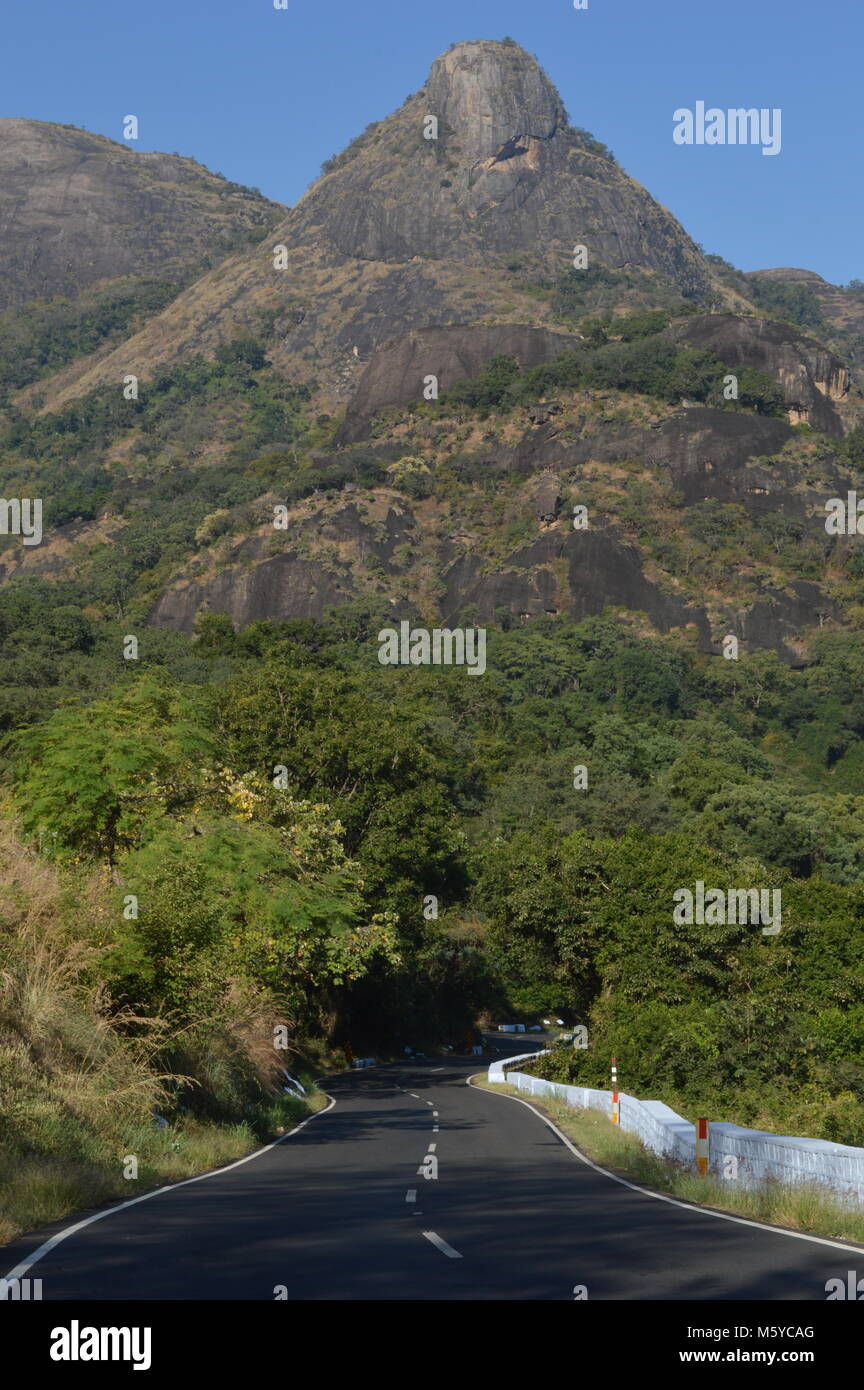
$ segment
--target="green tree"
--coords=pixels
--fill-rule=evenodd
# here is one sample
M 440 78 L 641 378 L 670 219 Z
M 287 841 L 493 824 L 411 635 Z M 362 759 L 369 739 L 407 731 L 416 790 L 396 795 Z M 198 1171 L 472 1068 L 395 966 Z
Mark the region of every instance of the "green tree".
M 51 851 L 54 847 L 61 855 L 94 856 L 113 863 L 120 851 L 141 842 L 150 826 L 165 815 L 182 813 L 201 794 L 207 779 L 201 766 L 218 761 L 218 744 L 206 727 L 206 713 L 199 698 L 183 695 L 162 678 L 147 674 L 124 690 L 84 707 L 59 709 L 44 724 L 17 736 L 17 747 L 23 759 L 18 768 L 17 801 L 25 830 Z

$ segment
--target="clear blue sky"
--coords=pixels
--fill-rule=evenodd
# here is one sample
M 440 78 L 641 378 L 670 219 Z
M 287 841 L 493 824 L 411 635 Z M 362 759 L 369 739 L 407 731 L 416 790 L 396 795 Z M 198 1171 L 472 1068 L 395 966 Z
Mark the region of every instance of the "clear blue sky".
M 0 114 L 71 123 L 121 139 L 123 116 L 136 113 L 142 123 L 138 149 L 177 151 L 283 202 L 293 203 L 317 176 L 321 164 L 373 120 L 385 116 L 423 83 L 431 61 L 453 41 L 511 36 L 538 58 L 562 94 L 572 120 L 610 145 L 622 166 L 675 214 L 699 243 L 747 270 L 774 265 L 807 267 L 840 284 L 863 276 L 861 151 L 864 147 L 864 109 L 860 100 L 864 21 L 861 0 L 596 0 L 580 12 L 567 0 L 291 0 L 287 11 L 276 11 L 269 0 L 8 0 L 3 7 L 3 77 Z M 752 147 L 677 147 L 672 140 L 672 112 L 700 101 L 719 107 L 782 107 L 783 151 L 773 158 Z

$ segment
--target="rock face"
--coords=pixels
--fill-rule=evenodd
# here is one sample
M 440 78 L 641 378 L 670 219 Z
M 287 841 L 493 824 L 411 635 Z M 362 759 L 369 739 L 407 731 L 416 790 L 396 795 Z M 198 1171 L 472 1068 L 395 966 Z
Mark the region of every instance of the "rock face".
M 824 595 L 815 584 L 800 581 L 792 584 L 792 595 L 769 589 L 766 598 L 753 605 L 747 612 L 736 616 L 735 630 L 753 649 L 766 648 L 775 650 L 794 665 L 805 664 L 795 652 L 795 645 L 804 630 L 822 624 L 825 619 L 839 618 L 841 614 L 838 606 Z
M 176 280 L 192 268 L 217 263 L 231 250 L 263 235 L 283 209 L 256 193 L 233 186 L 188 158 L 141 152 L 76 128 L 22 119 L 0 119 L 0 309 L 49 295 L 75 296 L 90 284 L 129 275 Z
M 534 503 L 536 514 L 540 522 L 545 525 L 550 525 L 556 520 L 560 510 L 562 500 L 561 495 L 560 480 L 554 472 L 546 471 L 537 479 L 534 490 Z
M 524 369 L 552 361 L 579 340 L 571 335 L 525 325 L 477 325 L 426 330 L 404 335 L 386 347 L 375 352 L 362 374 L 348 408 L 340 442 L 354 442 L 364 437 L 375 413 L 388 406 L 409 404 L 423 399 L 424 381 L 429 374 L 435 375 L 442 393 L 457 382 L 477 375 L 484 364 L 498 354 L 513 356 Z
M 739 504 L 750 517 L 783 516 L 804 537 L 821 534 L 825 489 L 844 490 L 828 459 L 821 459 L 811 480 L 798 463 L 773 457 L 795 436 L 784 421 L 707 408 L 681 410 L 651 428 L 620 428 L 580 439 L 539 422 L 508 446 L 499 445 L 484 464 L 484 506 L 478 510 L 478 493 L 471 495 L 471 524 L 445 500 L 410 503 L 387 489 L 353 489 L 351 495 L 310 498 L 293 514 L 283 552 L 274 553 L 274 533 L 267 525 L 208 562 L 195 561 L 197 573 L 172 584 L 154 608 L 151 621 L 191 631 L 197 611 L 226 612 L 239 628 L 259 619 L 322 618 L 327 608 L 372 595 L 387 597 L 394 616 L 416 617 L 418 592 L 423 594 L 426 620 L 458 625 L 498 621 L 504 612 L 519 622 L 561 612 L 578 619 L 615 607 L 644 615 L 658 631 L 692 626 L 702 650 L 718 652 L 720 636 L 734 631 L 751 649 L 770 648 L 791 664 L 801 663 L 803 635 L 843 613 L 817 584 L 797 580 L 784 589 L 753 575 L 735 597 L 683 598 L 674 579 L 647 570 L 642 552 L 616 525 L 597 513 L 586 531 L 571 528 L 568 502 L 579 496 L 581 480 L 607 465 L 609 478 L 621 477 L 619 465 L 638 459 L 661 487 L 672 484 L 683 508 L 675 528 L 686 534 L 686 508 L 710 499 Z M 520 479 L 518 514 L 536 525 L 533 537 L 502 553 L 493 527 L 494 554 L 488 549 L 489 531 L 482 514 L 490 510 L 496 479 Z
M 858 333 L 864 332 L 864 296 L 851 294 L 838 286 L 831 284 L 816 272 L 799 268 L 771 268 L 746 273 L 748 280 L 791 284 L 811 291 L 823 317 L 828 324 L 836 329 L 851 330 Z
M 555 88 L 533 59 L 514 46 L 507 54 L 501 51 L 508 46 L 487 42 L 457 44 L 433 63 L 426 89 L 429 107 L 448 128 L 460 131 L 460 146 L 474 157 L 475 167 L 501 159 L 501 151 L 506 151 L 505 158 L 517 157 L 517 146 L 533 140 L 550 140 L 567 122 L 564 106 Z M 502 67 L 506 68 L 506 81 L 501 81 Z
M 808 423 L 825 433 L 838 437 L 843 434 L 843 426 L 833 403 L 844 399 L 849 389 L 849 373 L 842 361 L 820 343 L 787 325 L 768 319 L 727 314 L 695 315 L 669 327 L 668 334 L 677 342 L 712 351 L 733 370 L 737 367 L 748 367 L 767 372 L 783 389 L 791 423 Z
M 639 553 L 610 532 L 588 530 L 568 533 L 549 531 L 531 545 L 509 555 L 496 570 L 486 574 L 476 557 L 466 555 L 456 560 L 446 573 L 447 590 L 442 605 L 447 623 L 454 623 L 467 606 L 477 613 L 479 621 L 490 621 L 501 608 L 523 619 L 566 611 L 577 620 L 600 613 L 610 605 L 645 613 L 660 631 L 691 624 L 698 628 L 704 646 L 710 644 L 710 630 L 705 614 L 666 594 L 645 578 Z M 561 583 L 554 570 L 566 564 L 566 585 Z
M 458 44 L 434 62 L 425 88 L 359 142 L 353 157 L 316 185 L 299 204 L 285 229 L 294 241 L 324 234 L 343 255 L 367 260 L 404 262 L 414 256 L 487 261 L 490 253 L 566 249 L 584 241 L 593 261 L 612 267 L 639 266 L 665 276 L 686 294 L 706 293 L 708 281 L 702 256 L 678 223 L 609 158 L 594 151 L 568 123 L 560 95 L 532 57 L 516 45 L 481 41 Z M 424 139 L 424 123 L 430 115 L 438 120 L 438 139 Z
M 746 278 L 757 287 L 761 284 L 787 285 L 806 293 L 822 321 L 822 325 L 809 329 L 821 337 L 835 335 L 834 345 L 854 370 L 858 387 L 864 386 L 864 293 L 852 291 L 830 283 L 813 271 L 797 268 L 771 268 L 747 273 Z
M 649 434 L 636 431 L 610 435 L 595 452 L 604 460 L 612 463 L 634 456 L 642 458 L 655 473 L 667 475 L 688 506 L 707 499 L 741 504 L 754 515 L 778 509 L 778 499 L 783 498 L 783 510 L 802 510 L 804 498 L 791 492 L 791 483 L 783 466 L 775 462 L 763 467 L 750 460 L 767 459 L 780 452 L 793 435 L 791 427 L 783 420 L 705 407 L 697 407 L 677 412 Z
M 828 282 L 816 272 L 800 268 L 785 268 L 777 267 L 748 272 L 750 278 L 787 282 L 808 283 L 816 289 L 823 287 L 828 288 Z
M 644 614 L 658 631 L 693 626 L 702 650 L 716 650 L 707 613 L 700 607 L 689 606 L 645 577 L 639 552 L 610 529 L 577 532 L 549 529 L 490 569 L 481 556 L 444 542 L 438 555 L 443 582 L 439 611 L 441 622 L 457 626 L 469 611 L 478 622 L 495 622 L 503 611 L 522 622 L 547 614 L 567 613 L 577 621 L 612 606 Z M 290 550 L 265 559 L 262 539 L 253 536 L 235 547 L 225 568 L 206 581 L 179 584 L 168 589 L 150 612 L 149 621 L 190 633 L 200 611 L 227 614 L 239 630 L 257 620 L 321 619 L 328 609 L 347 604 L 360 593 L 347 565 L 335 570 Z M 803 631 L 840 616 L 838 608 L 814 583 L 793 583 L 791 593 L 767 589 L 764 598 L 746 609 L 728 609 L 725 625 L 752 648 L 771 648 L 794 665 L 801 660 L 797 645 Z M 351 505 L 331 514 L 324 527 L 325 536 L 362 541 L 392 576 L 399 572 L 393 549 L 415 533 L 416 522 L 411 513 L 388 512 L 385 537 L 376 544 Z M 412 606 L 393 600 L 393 618 L 412 616 Z M 558 492 L 550 475 L 544 475 L 550 495 Z
M 353 595 L 319 564 L 299 557 L 290 550 L 248 568 L 228 567 L 207 583 L 192 583 L 166 590 L 149 615 L 149 622 L 191 632 L 198 611 L 228 614 L 239 629 L 264 616 L 277 620 L 298 619 L 320 619 L 327 608 L 346 603 Z M 254 541 L 238 548 L 232 559 L 241 561 L 258 548 Z

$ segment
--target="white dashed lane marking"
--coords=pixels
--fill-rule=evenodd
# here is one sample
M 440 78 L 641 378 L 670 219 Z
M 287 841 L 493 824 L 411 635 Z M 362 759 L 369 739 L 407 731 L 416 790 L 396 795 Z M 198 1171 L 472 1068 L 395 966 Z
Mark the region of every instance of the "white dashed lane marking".
M 423 1231 L 422 1234 L 427 1239 L 438 1249 L 449 1258 L 454 1259 L 460 1259 L 464 1257 L 433 1231 Z

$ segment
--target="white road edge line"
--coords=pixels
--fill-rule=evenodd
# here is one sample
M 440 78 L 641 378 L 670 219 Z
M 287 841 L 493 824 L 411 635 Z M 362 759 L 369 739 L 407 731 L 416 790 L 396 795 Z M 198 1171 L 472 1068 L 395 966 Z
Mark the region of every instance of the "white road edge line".
M 464 1257 L 433 1231 L 423 1231 L 422 1235 L 444 1254 L 451 1259 L 460 1259 Z
M 525 1106 L 555 1133 L 577 1159 L 604 1176 L 640 1194 L 689 1211 L 751 1227 L 773 1234 L 802 1240 L 858 1254 L 862 1253 L 862 1246 L 856 1246 L 770 1225 L 673 1198 L 639 1186 L 606 1170 L 579 1151 L 569 1139 L 554 1123 L 526 1101 L 503 1092 L 498 1092 L 499 1097 L 512 1100 Z M 465 1084 L 473 1085 L 473 1077 L 469 1077 Z M 475 1086 L 486 1094 L 497 1094 Z
M 6 1281 L 25 1277 L 28 1271 L 65 1239 L 91 1224 L 137 1204 L 192 1183 L 196 1183 L 212 1176 L 220 1175 L 245 1164 L 270 1151 L 300 1131 L 312 1120 L 327 1113 L 336 1103 L 335 1098 L 324 1092 L 330 1102 L 326 1108 L 309 1116 L 293 1129 L 269 1144 L 240 1159 L 221 1167 L 175 1183 L 168 1184 L 95 1214 L 64 1229 L 50 1238 L 4 1277 Z

